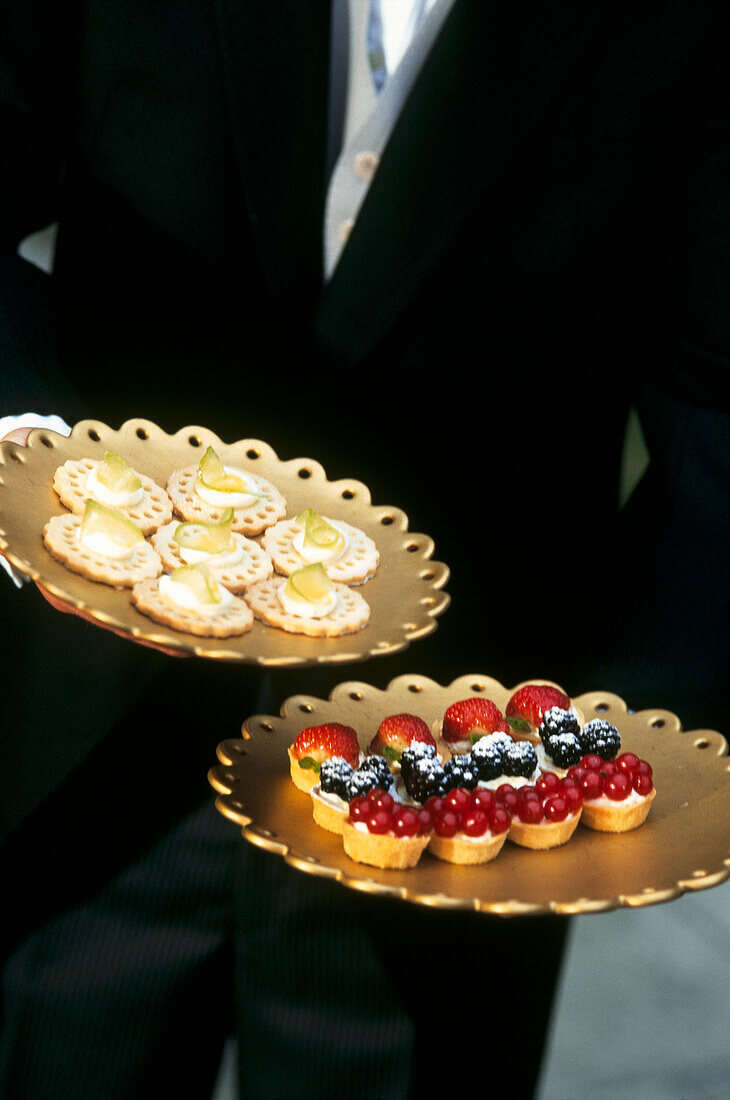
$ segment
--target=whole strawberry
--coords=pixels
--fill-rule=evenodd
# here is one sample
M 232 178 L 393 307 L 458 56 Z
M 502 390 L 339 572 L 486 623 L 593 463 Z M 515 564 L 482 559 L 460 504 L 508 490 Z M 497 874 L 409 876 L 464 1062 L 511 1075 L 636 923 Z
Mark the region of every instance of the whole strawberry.
M 448 707 L 444 714 L 442 724 L 442 737 L 451 749 L 458 751 L 468 751 L 469 747 L 483 735 L 498 732 L 510 734 L 510 730 L 501 711 L 493 701 L 483 697 L 475 696 L 455 702 Z
M 398 763 L 404 750 L 408 748 L 412 742 L 421 742 L 435 747 L 435 741 L 429 727 L 423 719 L 415 715 L 407 713 L 403 713 L 388 716 L 382 720 L 377 731 L 368 748 L 369 753 L 383 755 L 390 763 Z
M 544 713 L 553 707 L 569 710 L 571 706 L 570 698 L 560 689 L 548 684 L 532 683 L 524 686 L 515 691 L 509 700 L 505 709 L 505 716 L 514 737 L 525 736 L 535 740 Z
M 308 790 L 318 782 L 320 766 L 324 760 L 334 757 L 340 757 L 356 769 L 360 758 L 360 748 L 356 732 L 352 728 L 337 722 L 330 722 L 318 726 L 308 727 L 301 731 L 288 750 L 290 761 L 292 779 L 301 790 Z

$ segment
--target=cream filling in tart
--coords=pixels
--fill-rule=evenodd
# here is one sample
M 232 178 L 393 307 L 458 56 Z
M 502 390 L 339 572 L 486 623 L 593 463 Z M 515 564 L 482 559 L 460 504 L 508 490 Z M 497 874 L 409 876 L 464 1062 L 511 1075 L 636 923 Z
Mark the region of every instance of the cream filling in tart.
M 124 508 L 133 506 L 141 502 L 144 496 L 144 488 L 140 487 L 133 491 L 121 492 L 113 491 L 100 480 L 96 468 L 90 470 L 85 487 L 88 495 L 93 497 L 102 503 L 111 506 Z
M 341 538 L 337 540 L 333 547 L 319 547 L 306 541 L 306 533 L 304 529 L 296 531 L 292 539 L 292 545 L 299 555 L 309 563 L 334 561 L 342 557 L 348 550 L 350 543 L 349 535 L 337 521 L 327 520 L 328 524 L 340 534 Z
M 278 587 L 277 596 L 279 602 L 286 613 L 303 618 L 316 619 L 324 618 L 331 614 L 337 606 L 339 599 L 338 593 L 334 591 L 329 594 L 326 599 L 316 602 L 299 598 L 292 590 L 288 582 Z
M 204 616 L 217 616 L 233 603 L 233 595 L 219 584 L 218 589 L 221 599 L 213 603 L 202 602 L 188 585 L 174 581 L 170 575 L 163 575 L 159 580 L 159 590 L 161 595 L 171 604 L 176 607 L 191 611 Z
M 247 507 L 255 503 L 262 495 L 254 478 L 246 472 L 234 467 L 224 466 L 224 475 L 238 477 L 251 492 L 223 491 L 214 489 L 204 484 L 199 475 L 195 480 L 194 491 L 204 502 L 214 507 L 229 507 L 238 508 Z
M 135 545 L 125 545 L 117 541 L 100 531 L 84 533 L 80 525 L 77 536 L 78 542 L 92 552 L 101 556 L 117 560 L 126 560 L 132 557 Z
M 205 551 L 183 546 L 179 547 L 180 558 L 187 564 L 205 564 L 216 569 L 235 565 L 243 559 L 243 547 L 239 540 L 233 538 L 233 549 L 217 553 L 210 553 Z

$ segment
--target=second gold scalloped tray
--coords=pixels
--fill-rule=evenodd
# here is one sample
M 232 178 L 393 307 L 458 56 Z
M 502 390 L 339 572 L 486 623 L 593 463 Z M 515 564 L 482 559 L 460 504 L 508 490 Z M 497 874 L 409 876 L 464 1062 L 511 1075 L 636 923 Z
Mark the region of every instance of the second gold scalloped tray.
M 587 721 L 597 716 L 608 718 L 620 730 L 623 751 L 634 751 L 653 765 L 657 795 L 645 825 L 627 834 L 602 834 L 581 826 L 566 845 L 549 851 L 530 851 L 507 843 L 496 860 L 478 868 L 450 865 L 425 854 L 414 870 L 379 870 L 348 860 L 340 839 L 313 822 L 310 796 L 298 790 L 290 779 L 287 748 L 304 727 L 337 720 L 354 727 L 364 747 L 386 714 L 414 712 L 431 724 L 455 700 L 474 694 L 487 695 L 503 709 L 512 691 L 487 676 L 466 675 L 444 687 L 420 675 L 398 676 L 384 691 L 358 681 L 339 684 L 327 701 L 300 694 L 283 703 L 281 716 L 256 715 L 243 723 L 243 738 L 224 741 L 217 750 L 220 763 L 208 774 L 220 812 L 241 827 L 246 840 L 279 856 L 298 870 L 334 879 L 349 888 L 442 908 L 464 908 L 497 915 L 582 914 L 668 902 L 688 891 L 713 887 L 730 877 L 730 766 L 727 743 L 719 732 L 708 730 L 683 731 L 678 718 L 664 709 L 630 713 L 621 697 L 605 692 L 590 692 L 574 699 Z
M 402 651 L 413 641 L 432 633 L 450 598 L 443 590 L 450 574 L 446 564 L 431 560 L 435 545 L 428 535 L 408 531 L 408 516 L 397 507 L 372 504 L 368 487 L 353 479 L 329 481 L 322 466 L 310 457 L 281 460 L 267 443 L 249 438 L 228 445 L 204 427 L 188 426 L 170 436 L 149 420 L 129 420 L 117 431 L 93 419 L 76 424 L 68 438 L 43 428 L 32 431 L 26 448 L 10 443 L 0 444 L 0 549 L 14 566 L 56 597 L 101 623 L 136 638 L 187 654 L 274 667 L 291 667 L 356 661 Z M 42 544 L 41 531 L 50 516 L 65 512 L 52 488 L 53 473 L 65 460 L 86 457 L 101 459 L 107 449 L 121 454 L 138 472 L 147 474 L 164 487 L 172 469 L 197 463 L 208 444 L 214 447 L 224 462 L 267 478 L 285 494 L 289 517 L 308 507 L 358 526 L 373 538 L 380 552 L 380 566 L 372 579 L 358 589 L 371 607 L 370 621 L 364 630 L 337 638 L 312 638 L 283 632 L 256 622 L 252 630 L 238 638 L 220 640 L 199 638 L 156 624 L 136 611 L 127 593 L 86 579 L 69 571 L 51 557 Z

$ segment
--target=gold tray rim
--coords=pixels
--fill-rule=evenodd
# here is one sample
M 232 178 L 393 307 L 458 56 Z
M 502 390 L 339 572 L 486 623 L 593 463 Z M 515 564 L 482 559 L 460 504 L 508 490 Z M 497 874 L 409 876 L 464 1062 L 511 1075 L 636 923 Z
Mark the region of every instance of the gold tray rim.
M 210 768 L 207 779 L 216 793 L 215 806 L 221 814 L 240 827 L 244 840 L 277 856 L 298 871 L 327 878 L 355 891 L 442 909 L 464 909 L 498 916 L 585 915 L 625 908 L 638 909 L 675 900 L 684 894 L 717 886 L 730 878 L 730 837 L 722 836 L 726 854 L 718 854 L 712 866 L 694 867 L 688 851 L 686 871 L 658 887 L 645 885 L 638 889 L 605 891 L 603 896 L 589 896 L 577 890 L 573 898 L 526 900 L 516 888 L 511 895 L 489 898 L 474 895 L 476 876 L 499 863 L 480 868 L 444 866 L 444 890 L 419 888 L 419 869 L 381 872 L 349 861 L 342 851 L 329 859 L 313 855 L 309 835 L 323 839 L 310 814 L 304 835 L 287 836 L 272 829 L 264 814 L 256 820 L 247 803 L 245 757 L 268 736 L 277 739 L 277 752 L 294 737 L 298 719 L 300 727 L 338 715 L 346 723 L 353 718 L 346 700 L 378 700 L 381 714 L 397 712 L 388 707 L 389 699 L 401 704 L 404 690 L 435 691 L 454 699 L 463 697 L 475 685 L 490 697 L 505 697 L 527 682 L 555 683 L 546 678 L 533 677 L 507 688 L 487 675 L 475 673 L 461 676 L 445 685 L 418 674 L 399 675 L 382 690 L 362 681 L 346 681 L 337 685 L 326 700 L 303 694 L 288 697 L 281 706 L 280 715 L 254 715 L 243 721 L 241 737 L 220 742 L 217 749 L 219 764 Z M 727 739 L 716 730 L 702 729 L 684 731 L 676 714 L 656 707 L 632 713 L 621 696 L 605 691 L 590 691 L 573 698 L 586 717 L 605 717 L 628 729 L 631 748 L 643 734 L 672 739 L 687 757 L 697 751 L 697 759 L 724 773 L 717 787 L 723 804 L 730 808 L 730 769 Z M 642 830 L 661 831 L 655 811 L 663 796 L 662 781 L 657 784 L 657 798 L 647 823 L 630 834 L 598 834 L 582 828 L 583 842 L 598 850 L 600 843 L 612 843 L 615 852 L 641 841 Z M 570 843 L 552 852 L 529 854 L 549 861 L 570 854 Z M 281 779 L 285 772 L 292 798 L 309 799 L 290 782 L 287 761 L 280 766 Z M 516 859 L 528 855 L 523 849 L 513 849 Z M 329 844 L 337 851 L 338 837 Z
M 410 531 L 407 514 L 395 505 L 373 505 L 368 487 L 356 478 L 328 479 L 324 468 L 316 459 L 305 457 L 282 459 L 266 441 L 248 436 L 227 444 L 208 428 L 190 423 L 169 434 L 151 420 L 131 417 L 116 430 L 100 420 L 88 419 L 77 422 L 67 437 L 47 428 L 34 428 L 25 447 L 9 441 L 0 444 L 0 550 L 15 569 L 55 597 L 102 625 L 133 639 L 164 647 L 177 653 L 273 668 L 293 668 L 354 662 L 404 651 L 411 642 L 435 632 L 438 618 L 452 601 L 445 588 L 451 574 L 447 564 L 433 559 L 436 544 L 426 533 Z M 34 542 L 30 532 L 12 534 L 11 527 L 22 506 L 12 496 L 29 486 L 23 484 L 18 470 L 25 470 L 28 482 L 51 467 L 50 451 L 59 456 L 52 469 L 68 459 L 92 452 L 92 458 L 111 448 L 131 458 L 148 443 L 160 445 L 177 455 L 189 451 L 189 462 L 209 443 L 227 458 L 236 455 L 240 464 L 274 480 L 274 473 L 303 498 L 305 482 L 308 497 L 319 496 L 332 503 L 339 497 L 342 516 L 376 534 L 382 562 L 375 576 L 358 588 L 367 599 L 383 587 L 402 612 L 400 627 L 386 627 L 384 614 L 371 604 L 371 621 L 363 630 L 336 638 L 307 638 L 303 635 L 289 635 L 256 621 L 251 632 L 236 639 L 203 638 L 164 627 L 141 615 L 118 590 L 90 581 L 64 569 Z M 41 500 L 30 500 L 37 513 L 37 544 L 43 522 L 51 515 L 67 512 L 48 484 L 36 491 L 48 490 Z M 398 601 L 399 592 L 390 592 L 401 581 L 406 568 L 410 579 L 405 589 L 409 598 Z M 393 572 L 392 547 L 398 542 L 404 553 L 394 564 L 408 563 Z M 91 590 L 97 598 L 88 599 Z

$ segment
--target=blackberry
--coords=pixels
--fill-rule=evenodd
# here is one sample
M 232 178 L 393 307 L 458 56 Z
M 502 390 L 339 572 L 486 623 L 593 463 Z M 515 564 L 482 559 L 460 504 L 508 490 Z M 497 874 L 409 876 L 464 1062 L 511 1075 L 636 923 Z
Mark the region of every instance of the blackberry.
M 621 742 L 618 730 L 606 720 L 596 718 L 585 724 L 580 735 L 581 748 L 584 754 L 595 753 L 605 760 L 613 759 L 619 751 Z
M 406 768 L 401 767 L 401 777 L 407 792 L 411 798 L 420 803 L 424 803 L 430 797 L 444 793 L 445 767 L 443 763 L 437 756 L 429 754 L 417 754 L 408 764 Z
M 554 735 L 545 744 L 546 751 L 555 765 L 561 768 L 566 769 L 579 762 L 583 754 L 581 743 L 577 735 L 571 731 Z
M 393 775 L 386 759 L 378 754 L 374 754 L 365 758 L 359 765 L 358 771 L 371 773 L 376 776 L 377 785 L 385 789 L 389 787 L 393 779 Z
M 407 783 L 408 778 L 416 764 L 422 760 L 436 757 L 436 746 L 420 742 L 412 742 L 410 746 L 403 751 L 400 762 L 402 782 Z
M 504 773 L 510 776 L 517 776 L 528 778 L 534 773 L 537 766 L 537 755 L 535 749 L 531 743 L 526 741 L 517 741 L 509 746 L 505 755 Z
M 495 733 L 480 738 L 475 742 L 470 755 L 477 768 L 480 780 L 491 780 L 504 773 L 504 763 L 508 747 L 512 744 L 512 740 L 507 734 Z
M 557 735 L 569 733 L 578 735 L 580 731 L 580 725 L 577 717 L 574 712 L 557 707 L 552 707 L 544 713 L 538 732 L 543 743 L 547 746 L 547 742 Z
M 357 769 L 349 778 L 347 785 L 345 800 L 349 802 L 357 796 L 366 794 L 376 787 L 381 786 L 374 771 L 370 769 Z
M 462 787 L 472 791 L 476 786 L 480 777 L 479 769 L 470 752 L 456 756 L 444 765 L 445 779 L 448 791 L 456 787 Z
M 346 761 L 339 757 L 331 757 L 322 761 L 320 768 L 320 787 L 323 792 L 335 794 L 344 800 L 348 800 L 348 784 L 354 772 L 353 767 Z

